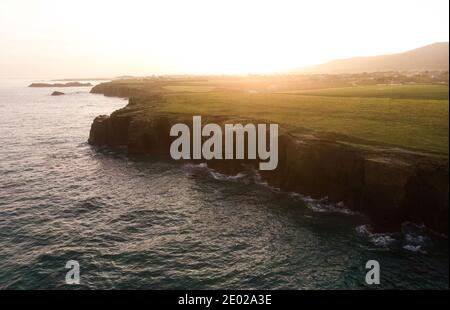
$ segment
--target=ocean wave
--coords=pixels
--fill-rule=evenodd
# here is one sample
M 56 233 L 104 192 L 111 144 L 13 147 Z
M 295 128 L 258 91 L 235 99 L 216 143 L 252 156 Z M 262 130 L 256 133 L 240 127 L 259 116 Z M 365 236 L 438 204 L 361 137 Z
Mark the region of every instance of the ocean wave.
M 431 240 L 424 230 L 424 228 L 410 223 L 403 223 L 401 231 L 393 233 L 372 233 L 373 230 L 370 224 L 366 224 L 356 227 L 357 234 L 367 239 L 376 246 L 395 249 L 396 250 L 400 248 L 407 251 L 415 253 L 427 254 L 428 250 L 431 246 Z
M 431 241 L 430 237 L 426 233 L 426 228 L 423 226 L 416 225 L 412 223 L 404 223 L 402 226 L 402 233 L 404 237 L 404 243 L 407 243 L 403 247 L 403 249 L 413 252 L 417 252 L 420 253 L 425 254 L 428 252 L 424 249 L 431 246 Z
M 369 239 L 368 240 L 372 243 L 377 246 L 383 247 L 387 247 L 393 244 L 396 240 L 394 234 L 388 233 L 374 233 L 372 232 L 372 228 L 369 224 L 365 224 L 360 226 L 356 227 L 356 232 L 361 236 L 362 236 Z
M 239 173 L 235 175 L 231 175 L 231 176 L 225 174 L 219 173 L 213 170 L 212 170 L 208 172 L 210 173 L 210 174 L 215 180 L 228 181 L 232 181 L 241 179 L 247 176 L 247 174 L 243 173 Z
M 354 215 L 357 213 L 345 207 L 344 203 L 342 201 L 337 203 L 333 203 L 329 202 L 328 197 L 324 197 L 320 199 L 314 199 L 308 196 L 303 196 L 302 199 L 306 204 L 308 208 L 314 212 L 327 213 L 339 213 L 349 215 Z
M 188 163 L 184 165 L 184 169 L 189 173 L 192 174 L 203 174 L 207 176 L 211 177 L 216 180 L 225 181 L 235 181 L 241 179 L 242 179 L 248 176 L 248 174 L 244 172 L 239 172 L 238 174 L 234 175 L 229 175 L 221 173 L 215 170 L 208 167 L 206 163 L 197 163 L 199 164 L 192 163 Z

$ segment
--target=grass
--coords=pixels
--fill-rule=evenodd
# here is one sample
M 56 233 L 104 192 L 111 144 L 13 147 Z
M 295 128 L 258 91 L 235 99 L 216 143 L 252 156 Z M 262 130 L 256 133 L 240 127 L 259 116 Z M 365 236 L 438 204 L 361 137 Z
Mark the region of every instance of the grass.
M 306 129 L 321 132 L 344 135 L 350 139 L 355 138 L 377 143 L 442 154 L 448 158 L 449 136 L 449 90 L 447 85 L 435 84 L 391 85 L 371 85 L 351 87 L 334 87 L 342 81 L 336 81 L 333 77 L 324 82 L 315 78 L 310 81 L 305 77 L 271 77 L 267 78 L 261 77 L 242 78 L 234 77 L 205 77 L 200 79 L 180 79 L 172 80 L 156 79 L 126 80 L 110 82 L 101 87 L 124 91 L 122 96 L 140 95 L 145 97 L 156 93 L 161 104 L 148 110 L 149 116 L 155 113 L 175 113 L 191 115 L 214 116 L 226 116 L 230 119 L 251 119 L 279 123 L 281 131 L 290 131 Z M 271 85 L 277 85 L 276 89 L 271 89 Z
M 447 154 L 449 141 L 448 137 L 449 123 L 448 86 L 446 95 L 448 99 L 423 99 L 426 89 L 428 97 L 435 98 L 445 97 L 442 86 L 434 87 L 434 86 L 397 87 L 390 86 L 382 88 L 382 94 L 397 98 L 412 97 L 405 99 L 378 98 L 379 94 L 374 91 L 380 87 L 348 88 L 320 90 L 298 94 L 258 93 L 254 94 L 240 91 L 226 90 L 214 91 L 206 93 L 172 93 L 166 95 L 166 104 L 160 107 L 159 111 L 197 115 L 225 115 L 235 118 L 248 118 L 259 119 L 280 124 L 281 129 L 294 130 L 298 128 L 305 128 L 321 132 L 335 133 L 366 140 L 408 148 Z
M 311 90 L 290 91 L 289 93 L 306 95 L 319 96 L 343 97 L 380 98 L 403 99 L 424 99 L 447 100 L 449 99 L 449 89 L 447 85 L 372 85 L 370 86 L 346 87 Z
M 168 86 L 164 86 L 163 89 L 166 90 L 176 92 L 208 92 L 214 90 L 214 87 L 199 85 L 201 86 L 193 85 L 170 85 Z

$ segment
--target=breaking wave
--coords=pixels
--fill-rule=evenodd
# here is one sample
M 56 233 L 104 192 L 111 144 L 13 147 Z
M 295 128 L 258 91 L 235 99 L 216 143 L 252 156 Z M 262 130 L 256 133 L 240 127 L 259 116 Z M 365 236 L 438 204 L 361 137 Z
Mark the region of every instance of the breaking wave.
M 372 232 L 372 227 L 368 224 L 358 226 L 356 229 L 357 234 L 369 240 L 374 245 L 387 248 L 398 249 L 400 248 L 407 251 L 416 253 L 427 254 L 433 245 L 428 231 L 426 231 L 425 227 L 416 225 L 411 223 L 404 223 L 400 232 L 390 233 L 376 233 Z

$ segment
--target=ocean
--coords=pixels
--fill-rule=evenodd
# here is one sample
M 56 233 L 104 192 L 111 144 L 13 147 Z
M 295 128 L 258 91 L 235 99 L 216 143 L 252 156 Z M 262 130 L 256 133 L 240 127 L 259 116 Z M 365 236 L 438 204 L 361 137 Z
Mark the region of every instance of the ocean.
M 314 200 L 299 194 L 283 192 L 261 182 L 257 173 L 251 171 L 234 176 L 226 176 L 210 170 L 206 166 L 172 162 L 165 159 L 145 156 L 129 156 L 123 152 L 93 147 L 87 144 L 91 122 L 97 115 L 107 114 L 126 105 L 127 100 L 89 93 L 90 87 L 70 88 L 28 88 L 29 80 L 2 80 L 0 87 L 0 289 L 298 289 L 449 289 L 449 263 L 448 240 L 411 224 L 405 224 L 400 233 L 370 234 L 367 229 L 368 220 L 362 215 L 336 208 L 324 199 Z M 377 260 L 380 265 L 380 285 L 368 285 L 365 281 L 367 260 Z M 65 263 L 74 259 L 80 264 L 80 285 L 67 285 Z M 50 96 L 54 90 L 66 92 L 64 96 Z

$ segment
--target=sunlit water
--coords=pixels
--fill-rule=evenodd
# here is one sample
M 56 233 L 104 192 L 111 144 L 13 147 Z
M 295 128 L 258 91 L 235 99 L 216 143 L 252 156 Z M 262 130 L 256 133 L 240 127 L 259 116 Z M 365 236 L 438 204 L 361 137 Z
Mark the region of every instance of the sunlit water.
M 126 104 L 126 100 L 89 94 L 89 88 L 57 89 L 68 93 L 64 96 L 52 97 L 50 88 L 26 88 L 27 82 L 2 81 L 0 90 L 0 288 L 75 288 L 65 284 L 65 265 L 68 260 L 77 260 L 81 267 L 81 285 L 77 288 L 202 289 L 226 288 L 231 289 L 281 289 L 370 288 L 365 283 L 365 263 L 372 258 L 381 264 L 381 288 L 448 288 L 449 273 L 447 240 L 427 234 L 414 227 L 406 227 L 401 234 L 369 235 L 365 229 L 366 220 L 361 216 L 336 212 L 337 209 L 322 202 L 268 188 L 259 182 L 257 175 L 250 173 L 231 178 L 210 171 L 201 165 L 176 164 L 157 158 L 133 158 L 120 153 L 96 149 L 86 144 L 92 119 L 99 114 L 107 114 Z

